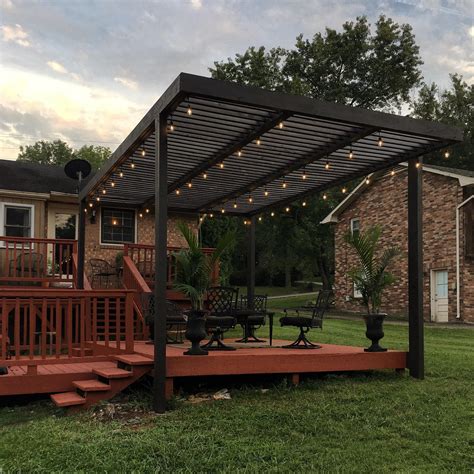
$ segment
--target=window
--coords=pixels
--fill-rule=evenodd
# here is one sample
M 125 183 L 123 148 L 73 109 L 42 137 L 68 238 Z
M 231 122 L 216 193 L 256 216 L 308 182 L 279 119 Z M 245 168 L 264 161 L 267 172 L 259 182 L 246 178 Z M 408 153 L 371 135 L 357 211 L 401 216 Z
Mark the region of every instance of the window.
M 107 208 L 102 208 L 101 225 L 101 243 L 106 244 L 112 244 L 135 243 L 135 210 L 127 210 Z
M 360 230 L 360 222 L 358 218 L 353 218 L 355 219 L 352 219 L 350 224 L 351 228 L 351 233 L 352 235 L 359 234 Z
M 28 205 L 4 204 L 3 206 L 1 219 L 2 229 L 2 235 L 12 237 L 33 237 L 33 217 L 34 206 Z

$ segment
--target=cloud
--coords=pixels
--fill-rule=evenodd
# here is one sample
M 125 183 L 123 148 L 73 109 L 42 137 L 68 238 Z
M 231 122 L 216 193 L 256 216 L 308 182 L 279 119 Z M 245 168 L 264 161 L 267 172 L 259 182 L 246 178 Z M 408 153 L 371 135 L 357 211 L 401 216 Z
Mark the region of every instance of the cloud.
M 10 26 L 6 25 L 1 27 L 0 29 L 2 33 L 3 40 L 7 42 L 13 42 L 21 46 L 25 47 L 29 47 L 30 43 L 27 38 L 29 36 L 27 32 L 23 30 L 22 26 L 19 24 L 15 24 L 14 26 Z
M 197 10 L 202 8 L 202 0 L 191 0 L 191 4 L 192 8 Z
M 135 90 L 138 88 L 138 84 L 137 82 L 126 78 L 120 77 L 114 77 L 114 81 L 121 84 L 130 89 Z
M 50 60 L 52 61 L 48 61 L 47 64 L 53 71 L 63 74 L 67 74 L 68 72 L 66 68 L 58 62 Z

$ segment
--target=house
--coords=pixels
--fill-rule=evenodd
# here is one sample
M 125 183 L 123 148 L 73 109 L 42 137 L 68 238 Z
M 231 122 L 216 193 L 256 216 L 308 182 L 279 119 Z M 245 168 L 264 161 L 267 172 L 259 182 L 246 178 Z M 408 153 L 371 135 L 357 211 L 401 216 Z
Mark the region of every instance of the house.
M 431 165 L 423 165 L 423 257 L 424 297 L 424 319 L 436 322 L 457 321 L 474 322 L 474 172 Z M 362 181 L 347 198 L 338 205 L 321 223 L 333 224 L 335 228 L 335 295 L 337 308 L 350 311 L 360 311 L 360 297 L 347 272 L 356 265 L 355 256 L 343 238 L 347 232 L 356 232 L 373 225 L 380 225 L 382 229 L 381 242 L 383 246 L 397 245 L 402 253 L 390 268 L 397 278 L 396 283 L 385 291 L 382 310 L 390 314 L 406 315 L 408 310 L 407 249 L 407 167 L 403 164 L 392 170 L 374 175 L 368 180 Z

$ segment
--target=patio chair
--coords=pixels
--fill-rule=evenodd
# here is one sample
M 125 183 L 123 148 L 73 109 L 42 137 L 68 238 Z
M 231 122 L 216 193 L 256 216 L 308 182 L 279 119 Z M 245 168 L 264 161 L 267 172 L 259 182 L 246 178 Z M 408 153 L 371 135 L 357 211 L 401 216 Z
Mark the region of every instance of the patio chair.
M 298 337 L 292 344 L 284 346 L 284 348 L 297 349 L 314 349 L 321 348 L 321 346 L 314 344 L 307 339 L 306 334 L 313 328 L 319 328 L 322 330 L 324 314 L 328 307 L 331 295 L 331 292 L 326 290 L 321 290 L 318 294 L 317 300 L 315 305 L 310 305 L 292 309 L 284 309 L 285 316 L 279 319 L 281 326 L 288 326 L 300 328 L 300 332 Z
M 208 342 L 202 346 L 203 349 L 210 350 L 235 350 L 235 348 L 227 345 L 222 342 L 223 334 L 230 329 L 234 328 L 237 322 L 235 315 L 237 309 L 238 293 L 238 289 L 230 287 L 211 287 L 207 292 L 207 308 L 210 312 L 206 319 L 206 330 L 211 336 Z
M 23 252 L 9 262 L 9 276 L 13 277 L 32 278 L 41 278 L 45 276 L 44 255 L 36 252 Z M 18 285 L 18 281 L 13 284 Z
M 91 286 L 94 288 L 108 288 L 113 280 L 117 281 L 117 272 L 115 267 L 108 262 L 102 259 L 90 259 L 89 262 L 91 278 Z
M 175 303 L 167 299 L 166 304 L 166 342 L 175 344 L 183 343 L 183 337 L 187 321 L 187 317 L 184 311 Z M 153 293 L 149 294 L 143 294 L 141 299 L 144 316 L 149 328 L 150 334 L 150 338 L 153 342 L 154 336 L 154 323 L 155 307 L 154 303 L 155 299 Z M 172 337 L 170 332 L 174 330 L 176 331 L 175 337 Z
M 253 307 L 251 310 L 248 306 L 248 297 L 243 295 L 240 297 L 240 307 L 244 314 L 237 313 L 237 321 L 241 326 L 243 330 L 243 338 L 236 341 L 240 343 L 257 342 L 262 343 L 266 341 L 257 338 L 255 335 L 255 331 L 265 324 L 267 312 L 267 295 L 254 295 L 253 302 Z M 248 314 L 247 310 L 252 311 Z

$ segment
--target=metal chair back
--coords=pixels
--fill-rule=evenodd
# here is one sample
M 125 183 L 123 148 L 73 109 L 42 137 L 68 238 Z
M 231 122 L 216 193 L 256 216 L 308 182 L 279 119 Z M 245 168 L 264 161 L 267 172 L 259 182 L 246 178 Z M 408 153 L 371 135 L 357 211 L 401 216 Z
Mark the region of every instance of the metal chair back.
M 254 295 L 253 304 L 253 310 L 257 313 L 266 313 L 268 296 L 266 295 Z M 247 295 L 241 295 L 240 304 L 242 309 L 247 309 L 248 307 L 248 299 Z
M 317 298 L 316 303 L 312 308 L 312 327 L 317 327 L 322 328 L 322 323 L 324 315 L 327 310 L 328 309 L 332 292 L 328 290 L 319 290 Z
M 228 315 L 233 313 L 237 307 L 238 295 L 239 289 L 231 287 L 210 287 L 207 292 L 207 307 L 211 315 Z

